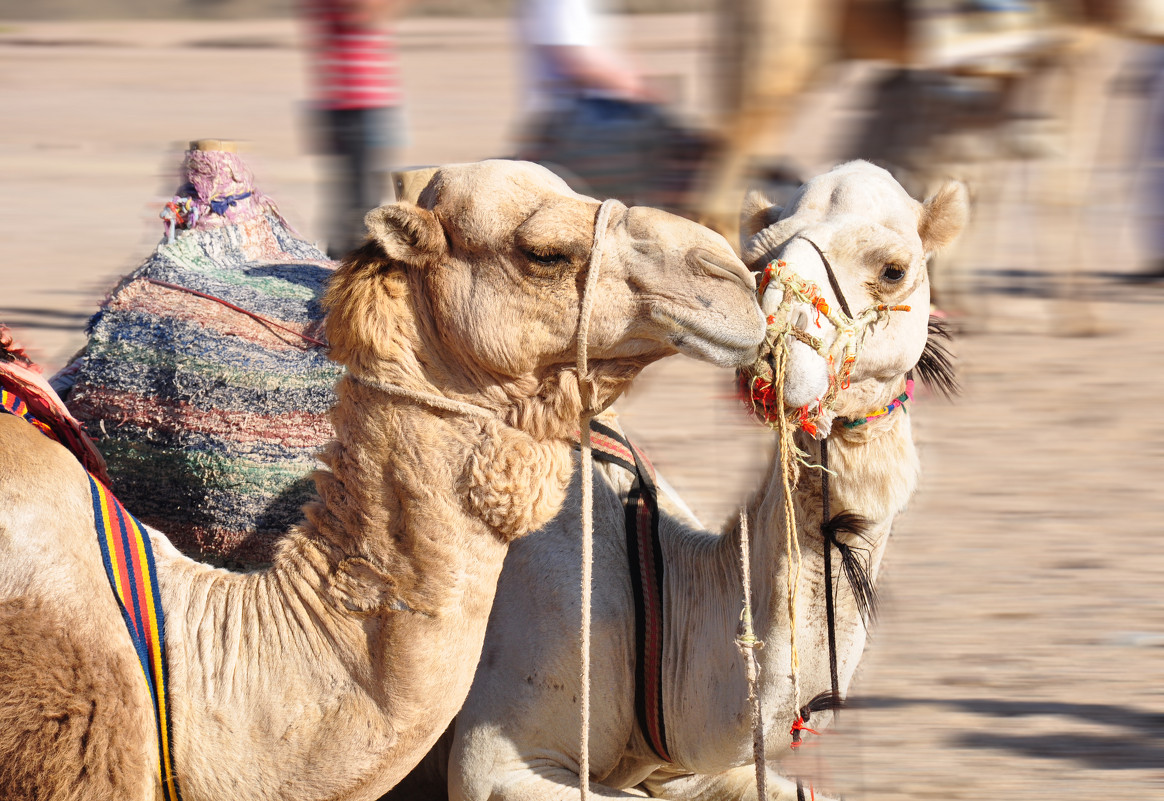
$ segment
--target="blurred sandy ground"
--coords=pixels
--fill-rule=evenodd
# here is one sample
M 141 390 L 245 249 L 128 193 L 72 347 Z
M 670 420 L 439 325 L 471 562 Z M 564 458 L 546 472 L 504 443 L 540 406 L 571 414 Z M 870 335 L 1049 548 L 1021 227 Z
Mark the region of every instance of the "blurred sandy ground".
M 1028 203 L 1032 167 L 1004 164 L 999 206 L 978 215 L 1000 223 L 968 256 L 975 295 L 971 310 L 979 332 L 958 342 L 964 393 L 953 405 L 921 394 L 913 412 L 926 466 L 922 487 L 897 529 L 882 579 L 883 614 L 853 691 L 860 703 L 804 762 L 833 790 L 853 799 L 1021 799 L 1159 798 L 1164 792 L 1164 553 L 1159 545 L 1164 418 L 1159 412 L 1164 360 L 1164 287 L 1128 287 L 1111 276 L 1139 268 L 1130 225 L 1133 135 L 1143 123 L 1134 97 L 1106 103 L 1085 234 L 1051 228 L 1051 245 L 1085 248 L 1090 269 L 1078 290 L 1104 333 L 1090 338 L 1051 337 L 1055 261 L 1037 247 L 1036 221 L 1056 214 Z M 80 329 L 107 289 L 155 246 L 162 232 L 156 212 L 174 189 L 181 150 L 190 138 L 221 137 L 245 141 L 258 185 L 308 237 L 317 230 L 320 165 L 306 156 L 298 112 L 304 76 L 292 21 L 219 23 L 6 23 L 0 32 L 0 313 L 51 372 L 85 341 Z M 409 19 L 400 28 L 410 143 L 403 161 L 418 165 L 505 155 L 516 118 L 518 70 L 507 20 Z M 769 438 L 743 421 L 732 400 L 729 374 L 674 358 L 651 368 L 623 407 L 625 424 L 705 521 L 716 527 L 752 487 Z M 710 105 L 704 48 L 710 27 L 705 17 L 634 17 L 626 37 L 644 70 L 675 89 L 678 102 L 695 119 Z M 792 135 L 801 164 L 823 170 L 862 113 L 859 100 L 871 67 L 860 65 L 836 72 L 806 99 Z M 1101 67 L 1114 77 L 1133 54 L 1132 45 L 1110 43 Z

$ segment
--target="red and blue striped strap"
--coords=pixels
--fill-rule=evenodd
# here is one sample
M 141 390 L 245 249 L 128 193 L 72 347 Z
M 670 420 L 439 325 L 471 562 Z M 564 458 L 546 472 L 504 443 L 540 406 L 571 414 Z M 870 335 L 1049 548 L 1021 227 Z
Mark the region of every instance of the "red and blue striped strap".
M 102 482 L 87 472 L 99 545 L 106 574 L 117 600 L 144 674 L 156 714 L 158 745 L 160 756 L 160 777 L 165 801 L 180 801 L 181 797 L 173 766 L 171 728 L 166 692 L 168 672 L 164 645 L 165 625 L 152 546 L 144 527 L 127 511 Z M 50 427 L 29 412 L 27 404 L 18 396 L 0 387 L 0 409 L 25 420 L 53 439 L 57 440 Z
M 662 699 L 662 675 L 664 622 L 663 591 L 664 566 L 659 535 L 658 493 L 653 466 L 645 456 L 616 430 L 597 422 L 591 421 L 591 446 L 595 458 L 620 466 L 635 476 L 625 504 L 625 528 L 629 570 L 632 583 L 635 606 L 636 659 L 635 682 L 636 693 L 635 706 L 639 724 L 650 746 L 661 759 L 672 762 L 668 749 Z

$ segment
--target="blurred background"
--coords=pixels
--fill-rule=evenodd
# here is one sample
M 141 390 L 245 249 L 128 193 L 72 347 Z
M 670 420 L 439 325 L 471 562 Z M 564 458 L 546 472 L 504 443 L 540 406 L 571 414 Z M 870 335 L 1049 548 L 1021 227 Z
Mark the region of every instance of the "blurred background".
M 383 18 L 392 38 L 395 117 L 379 170 L 524 154 L 550 163 L 582 189 L 670 208 L 715 226 L 734 243 L 735 214 L 747 186 L 786 199 L 800 181 L 848 158 L 869 158 L 891 169 L 917 198 L 947 175 L 967 180 L 975 202 L 971 228 L 956 247 L 933 262 L 936 310 L 955 324 L 963 394 L 953 403 L 922 395 L 914 412 L 926 471 L 914 506 L 898 525 L 883 576 L 885 611 L 854 688 L 859 704 L 814 756 L 822 785 L 851 799 L 1164 797 L 1164 557 L 1160 550 L 1164 304 L 1161 159 L 1164 154 L 1164 12 L 1154 0 L 1031 2 L 1016 0 L 611 0 L 585 41 L 555 40 L 517 1 L 418 0 Z M 51 375 L 85 340 L 83 326 L 109 288 L 153 251 L 163 233 L 158 214 L 177 187 L 182 154 L 191 138 L 238 140 L 259 186 L 306 237 L 327 244 L 338 167 L 320 141 L 309 26 L 291 0 L 0 0 L 0 315 Z M 705 521 L 717 525 L 755 484 L 768 439 L 744 423 L 729 397 L 731 376 L 688 361 L 670 360 L 650 369 L 622 409 L 628 429 Z

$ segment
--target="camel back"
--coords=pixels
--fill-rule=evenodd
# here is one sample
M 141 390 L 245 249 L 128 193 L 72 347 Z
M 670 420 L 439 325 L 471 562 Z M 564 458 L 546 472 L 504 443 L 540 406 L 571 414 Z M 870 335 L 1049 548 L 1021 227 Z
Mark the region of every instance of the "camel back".
M 334 402 L 333 386 L 342 369 L 327 359 L 325 349 L 302 338 L 318 339 L 322 315 L 319 300 L 334 266 L 318 248 L 297 236 L 282 219 L 272 203 L 253 187 L 253 179 L 236 153 L 192 150 L 187 154 L 185 182 L 175 199 L 202 206 L 199 217 L 179 225 L 172 245 L 166 242 L 118 285 L 90 323 L 87 349 L 54 381 L 59 387 L 74 379 L 67 401 L 71 412 L 86 425 L 107 461 L 115 492 L 132 514 L 166 532 L 176 545 L 192 555 L 232 566 L 252 566 L 269 560 L 276 539 L 300 518 L 300 507 L 314 493 L 309 474 L 316 466 L 315 453 L 333 434 L 325 413 Z

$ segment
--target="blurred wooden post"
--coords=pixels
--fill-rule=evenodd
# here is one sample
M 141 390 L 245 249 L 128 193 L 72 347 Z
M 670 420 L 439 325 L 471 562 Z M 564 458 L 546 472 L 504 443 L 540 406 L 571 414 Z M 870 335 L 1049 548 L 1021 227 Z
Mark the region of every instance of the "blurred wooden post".
M 238 153 L 238 143 L 232 140 L 218 139 L 200 139 L 190 141 L 189 146 L 189 150 L 194 151 L 216 151 L 234 153 Z
M 417 203 L 420 194 L 440 167 L 422 167 L 408 170 L 392 172 L 392 184 L 394 189 L 396 202 L 404 202 Z

